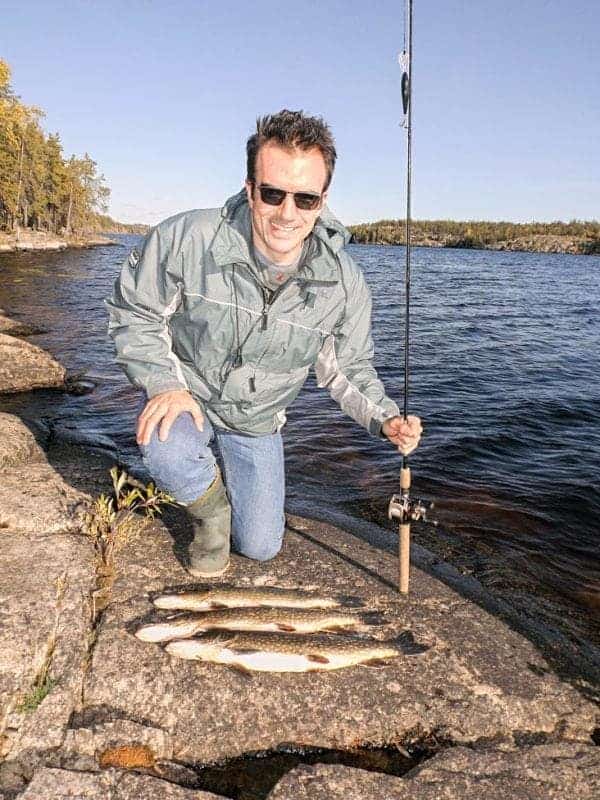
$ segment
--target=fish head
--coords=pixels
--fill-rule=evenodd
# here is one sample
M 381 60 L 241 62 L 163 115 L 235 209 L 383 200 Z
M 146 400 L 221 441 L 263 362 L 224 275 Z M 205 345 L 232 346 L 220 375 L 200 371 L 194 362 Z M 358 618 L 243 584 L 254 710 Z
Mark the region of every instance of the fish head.
M 160 625 L 145 625 L 135 631 L 135 636 L 142 641 L 149 642 L 157 642 L 161 640 L 162 628 L 164 627 Z
M 216 661 L 218 655 L 232 640 L 231 636 L 223 635 L 223 632 L 215 631 L 211 631 L 201 636 L 194 638 L 174 640 L 170 642 L 165 646 L 165 650 L 171 655 L 181 658 L 192 659 L 204 661 Z
M 208 609 L 211 606 L 209 598 L 211 590 L 208 588 L 203 588 L 198 591 L 167 594 L 160 595 L 153 600 L 154 606 L 161 609 L 179 609 L 188 607 L 199 609 L 205 602 Z
M 168 642 L 165 646 L 165 651 L 171 655 L 179 658 L 203 660 L 202 648 L 198 647 L 195 639 L 185 639 L 183 640 L 176 640 Z

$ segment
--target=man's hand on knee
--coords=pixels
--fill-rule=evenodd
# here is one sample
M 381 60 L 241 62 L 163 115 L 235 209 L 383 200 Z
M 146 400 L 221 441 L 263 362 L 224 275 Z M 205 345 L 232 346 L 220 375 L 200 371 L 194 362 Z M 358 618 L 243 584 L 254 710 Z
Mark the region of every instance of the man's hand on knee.
M 198 429 L 202 432 L 204 423 L 204 417 L 198 404 L 187 390 L 174 390 L 155 395 L 145 406 L 138 419 L 136 434 L 136 440 L 139 445 L 149 445 L 155 427 L 160 424 L 159 433 L 159 439 L 163 442 L 167 440 L 172 424 L 181 413 L 187 412 L 191 414 Z

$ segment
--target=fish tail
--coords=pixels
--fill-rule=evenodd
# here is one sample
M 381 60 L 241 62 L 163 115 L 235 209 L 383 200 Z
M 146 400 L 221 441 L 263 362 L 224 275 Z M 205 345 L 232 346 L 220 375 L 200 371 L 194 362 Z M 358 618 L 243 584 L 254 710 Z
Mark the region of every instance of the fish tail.
M 365 625 L 369 626 L 376 625 L 385 625 L 389 624 L 389 620 L 379 611 L 371 611 L 369 612 L 361 613 L 359 616 L 360 621 Z
M 339 597 L 341 605 L 352 608 L 363 608 L 366 606 L 366 602 L 361 598 L 356 596 L 348 595 L 344 595 Z
M 393 644 L 398 648 L 398 651 L 404 655 L 418 655 L 423 653 L 430 649 L 430 645 L 425 645 L 416 641 L 411 630 L 406 630 L 393 640 Z

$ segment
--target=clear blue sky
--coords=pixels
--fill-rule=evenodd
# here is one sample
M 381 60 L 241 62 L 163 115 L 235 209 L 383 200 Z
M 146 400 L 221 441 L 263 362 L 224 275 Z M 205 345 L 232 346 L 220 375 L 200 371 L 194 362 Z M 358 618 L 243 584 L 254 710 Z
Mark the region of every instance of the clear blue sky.
M 119 220 L 152 222 L 183 209 L 218 205 L 241 187 L 244 176 L 244 145 L 258 115 L 285 107 L 320 114 L 330 122 L 337 140 L 339 160 L 329 205 L 345 223 L 404 215 L 404 133 L 398 126 L 400 115 L 398 52 L 403 46 L 404 4 L 387 0 L 303 0 L 299 3 L 168 0 L 92 0 L 61 3 L 5 0 L 0 10 L 0 54 L 13 68 L 13 86 L 25 102 L 41 106 L 46 112 L 45 130 L 60 133 L 66 154 L 90 152 L 112 190 L 110 213 Z M 415 0 L 413 213 L 416 218 L 543 220 L 600 218 L 600 9 L 594 0 L 540 0 L 454 3 Z

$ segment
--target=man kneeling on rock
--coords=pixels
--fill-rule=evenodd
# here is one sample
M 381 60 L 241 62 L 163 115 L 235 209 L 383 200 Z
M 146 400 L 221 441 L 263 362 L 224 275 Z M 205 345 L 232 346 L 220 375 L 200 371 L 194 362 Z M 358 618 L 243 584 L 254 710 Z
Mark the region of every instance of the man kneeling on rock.
M 284 532 L 284 463 L 281 430 L 286 420 L 286 407 L 297 397 L 311 366 L 315 367 L 319 387 L 326 387 L 345 412 L 375 436 L 385 436 L 405 454 L 418 445 L 422 429 L 418 417 L 401 418 L 397 405 L 386 394 L 372 365 L 373 349 L 370 328 L 371 298 L 360 269 L 343 249 L 350 235 L 325 206 L 337 154 L 329 127 L 320 119 L 285 110 L 258 120 L 257 129 L 247 142 L 247 175 L 244 189 L 219 208 L 184 212 L 162 222 L 147 235 L 140 254 L 135 249 L 124 264 L 110 300 L 110 333 L 116 344 L 117 358 L 134 384 L 144 389 L 148 400 L 138 419 L 137 439 L 146 466 L 158 485 L 186 507 L 195 533 L 189 554 L 189 573 L 200 578 L 222 575 L 229 562 L 230 538 L 235 551 L 258 561 L 273 558 L 280 550 Z M 225 472 L 222 477 L 210 444 L 217 446 Z

